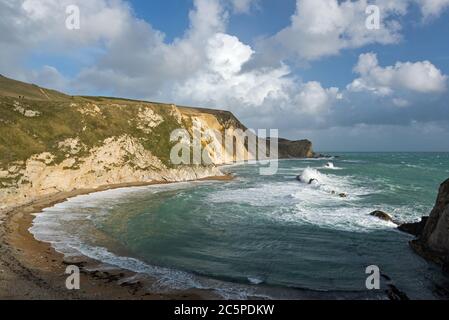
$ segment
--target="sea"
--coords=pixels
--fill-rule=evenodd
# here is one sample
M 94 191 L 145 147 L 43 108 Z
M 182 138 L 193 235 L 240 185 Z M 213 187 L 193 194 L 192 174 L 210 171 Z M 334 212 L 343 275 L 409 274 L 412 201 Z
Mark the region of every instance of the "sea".
M 58 251 L 69 257 L 82 255 L 100 261 L 106 267 L 130 270 L 138 277 L 151 279 L 146 290 L 160 293 L 191 289 L 206 290 L 224 299 L 387 299 L 386 291 L 393 286 L 412 299 L 441 299 L 441 288 L 448 285 L 449 279 L 441 273 L 441 269 L 413 253 L 409 246 L 413 236 L 400 232 L 394 224 L 369 215 L 376 210 L 387 212 L 399 223 L 419 221 L 421 217 L 429 214 L 435 202 L 440 184 L 449 177 L 449 153 L 331 153 L 331 158 L 280 160 L 276 174 L 268 176 L 260 175 L 260 163 L 225 166 L 221 169 L 236 176 L 233 181 L 203 181 L 118 189 L 77 196 L 37 214 L 30 230 L 36 239 L 49 243 Z M 375 266 L 380 272 L 380 289 L 367 287 L 369 266 Z

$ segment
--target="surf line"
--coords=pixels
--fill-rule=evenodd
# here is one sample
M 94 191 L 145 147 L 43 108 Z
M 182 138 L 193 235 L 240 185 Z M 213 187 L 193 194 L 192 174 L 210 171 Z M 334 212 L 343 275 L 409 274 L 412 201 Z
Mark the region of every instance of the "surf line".
M 207 307 L 192 307 L 186 306 L 183 304 L 179 307 L 175 307 L 174 315 L 193 315 L 200 316 L 203 318 L 205 318 L 206 317 L 209 310 L 209 308 Z

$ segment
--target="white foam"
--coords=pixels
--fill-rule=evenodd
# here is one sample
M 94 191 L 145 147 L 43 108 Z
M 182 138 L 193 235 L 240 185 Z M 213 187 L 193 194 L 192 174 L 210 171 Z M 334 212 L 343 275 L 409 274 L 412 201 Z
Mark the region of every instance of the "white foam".
M 30 231 L 37 240 L 50 243 L 54 249 L 68 257 L 74 257 L 85 256 L 108 265 L 149 276 L 157 280 L 151 284 L 151 291 L 164 293 L 173 290 L 201 289 L 213 291 L 225 299 L 247 299 L 255 294 L 249 286 L 228 283 L 196 276 L 190 273 L 163 267 L 153 266 L 135 258 L 116 255 L 104 247 L 88 244 L 95 241 L 95 234 L 93 225 L 89 217 L 93 208 L 96 216 L 108 213 L 110 209 L 114 207 L 114 203 L 119 203 L 125 198 L 143 193 L 164 191 L 184 188 L 190 185 L 189 182 L 171 185 L 143 187 L 109 190 L 75 197 L 51 207 L 44 209 L 42 213 L 37 214 Z
M 330 162 L 326 163 L 323 167 L 323 169 L 328 170 L 342 170 L 342 168 L 335 166 L 336 165 L 332 162 Z
M 281 161 L 321 161 L 332 160 L 336 158 L 334 157 L 319 157 L 315 158 L 308 158 L 292 159 L 287 159 Z
M 316 169 L 308 167 L 299 175 L 299 179 L 304 185 L 308 185 L 309 188 L 318 189 L 324 192 L 323 197 L 327 197 L 329 194 L 336 195 L 343 193 L 347 194 L 349 198 L 350 197 L 358 196 L 367 194 L 373 191 L 365 187 L 356 186 L 352 183 L 353 178 L 349 176 L 339 176 L 330 174 L 326 174 L 322 173 Z
M 103 247 L 89 245 L 82 241 L 75 235 L 70 235 L 59 230 L 62 226 L 56 222 L 49 224 L 46 220 L 55 218 L 46 213 L 39 215 L 33 226 L 30 230 L 38 240 L 50 243 L 54 249 L 68 257 L 79 256 L 84 256 L 118 268 L 149 276 L 155 279 L 149 289 L 153 292 L 163 293 L 173 290 L 201 289 L 213 291 L 220 295 L 223 299 L 247 299 L 255 294 L 250 288 L 240 285 L 227 283 L 216 280 L 198 277 L 190 273 L 163 267 L 153 266 L 146 263 L 138 259 L 116 255 Z M 58 216 L 68 214 L 61 211 Z
M 309 167 L 304 170 L 299 177 L 299 180 L 304 183 L 309 184 L 324 184 L 327 182 L 329 182 L 326 176 L 322 174 L 317 170 Z
M 265 183 L 255 187 L 248 187 L 240 189 L 228 189 L 216 190 L 208 195 L 206 201 L 216 203 L 227 203 L 248 204 L 257 207 L 279 205 L 284 205 L 290 196 L 292 188 L 296 187 L 297 183 L 292 180 L 292 182 L 282 183 Z
M 303 170 L 300 176 L 302 183 L 295 180 L 291 176 L 289 181 L 268 183 L 257 186 L 242 187 L 238 189 L 226 189 L 216 190 L 210 193 L 207 198 L 207 202 L 242 204 L 263 208 L 257 212 L 277 221 L 285 221 L 303 224 L 313 224 L 321 227 L 356 232 L 369 232 L 382 228 L 389 228 L 393 225 L 368 215 L 376 208 L 363 207 L 358 200 L 363 196 L 377 192 L 366 187 L 356 185 L 352 177 L 327 174 L 322 173 L 315 168 L 308 168 Z M 307 184 L 312 179 L 317 179 L 311 185 Z M 347 197 L 341 197 L 340 193 L 344 193 Z M 262 207 L 269 207 L 267 210 Z
M 360 164 L 365 163 L 368 161 L 360 160 L 341 160 L 339 161 L 349 163 Z
M 249 277 L 247 278 L 250 283 L 254 285 L 259 285 L 263 283 L 264 283 L 264 279 L 263 279 L 260 277 Z
M 289 215 L 282 215 L 278 217 L 281 219 L 290 222 L 296 222 L 310 224 L 324 228 L 336 230 L 356 232 L 364 233 L 365 232 L 371 232 L 376 230 L 397 227 L 393 223 L 384 221 L 375 217 L 370 216 L 369 213 L 373 211 L 372 208 L 354 207 L 344 207 L 336 208 L 332 207 L 322 208 L 324 207 L 319 208 L 311 206 L 297 205 L 297 211 Z
M 334 169 L 335 168 L 334 163 L 330 162 L 328 162 L 325 166 L 325 168 L 330 169 Z

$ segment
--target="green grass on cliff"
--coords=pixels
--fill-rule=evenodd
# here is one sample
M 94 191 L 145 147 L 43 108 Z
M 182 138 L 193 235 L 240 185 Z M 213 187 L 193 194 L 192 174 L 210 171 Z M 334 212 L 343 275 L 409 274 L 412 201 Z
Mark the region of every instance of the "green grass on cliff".
M 57 163 L 65 159 L 65 151 L 58 149 L 58 143 L 68 138 L 79 138 L 80 142 L 86 146 L 85 152 L 96 146 L 100 146 L 104 140 L 110 137 L 119 137 L 127 134 L 138 139 L 144 147 L 167 164 L 171 147 L 170 136 L 171 131 L 180 127 L 177 121 L 170 113 L 168 107 L 146 103 L 145 106 L 150 106 L 165 120 L 150 135 L 137 128 L 136 119 L 142 104 L 138 103 L 130 103 L 119 105 L 103 102 L 95 104 L 102 110 L 100 114 L 91 115 L 80 113 L 76 107 L 71 107 L 71 103 L 82 105 L 88 104 L 84 98 L 74 98 L 70 102 L 62 101 L 36 101 L 24 99 L 19 100 L 7 97 L 0 97 L 0 164 L 3 168 L 8 164 L 19 161 L 24 161 L 33 155 L 47 151 L 55 154 Z M 40 116 L 32 117 L 26 117 L 19 112 L 14 110 L 14 101 L 18 101 L 25 109 L 39 112 Z M 82 152 L 76 156 L 83 156 Z
M 162 161 L 165 165 L 170 166 L 169 156 L 173 145 L 170 141 L 170 135 L 173 130 L 179 129 L 180 125 L 171 113 L 171 105 L 115 98 L 103 97 L 71 96 L 58 92 L 7 78 L 0 75 L 0 169 L 5 169 L 14 164 L 23 166 L 23 162 L 32 156 L 44 152 L 50 152 L 55 155 L 55 162 L 59 163 L 67 157 L 66 151 L 59 148 L 58 143 L 69 138 L 78 138 L 85 148 L 74 156 L 77 161 L 87 155 L 89 149 L 101 145 L 106 138 L 128 135 L 139 140 L 145 148 Z M 189 117 L 202 113 L 206 113 L 214 115 L 225 129 L 232 126 L 246 129 L 230 112 L 208 109 L 179 107 L 180 111 L 188 117 L 183 120 L 181 127 L 187 129 L 191 129 L 192 123 Z M 165 120 L 148 134 L 139 129 L 137 124 L 139 109 L 144 106 L 151 108 Z M 17 103 L 24 110 L 31 110 L 40 114 L 34 117 L 26 117 L 21 110 L 17 110 Z M 73 104 L 78 105 L 89 112 L 83 114 Z M 97 105 L 101 112 L 97 114 L 93 112 L 95 108 L 93 104 Z
M 60 101 L 65 100 L 69 100 L 70 96 L 64 94 L 57 91 L 39 87 L 39 86 L 22 82 L 4 77 L 0 74 L 0 96 L 6 97 L 23 98 L 27 99 L 45 101 L 56 100 Z

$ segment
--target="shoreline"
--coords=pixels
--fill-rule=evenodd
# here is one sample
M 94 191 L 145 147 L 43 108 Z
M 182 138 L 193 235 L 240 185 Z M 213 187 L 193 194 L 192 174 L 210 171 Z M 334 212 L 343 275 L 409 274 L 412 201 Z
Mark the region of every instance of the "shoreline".
M 82 189 L 69 192 L 61 192 L 48 196 L 44 196 L 29 203 L 12 209 L 0 211 L 0 300 L 13 299 L 50 300 L 92 300 L 96 299 L 119 300 L 220 300 L 224 299 L 211 289 L 175 289 L 164 291 L 148 290 L 145 285 L 155 283 L 158 279 L 149 277 L 118 267 L 111 267 L 106 263 L 89 258 L 80 256 L 68 258 L 54 250 L 51 244 L 37 240 L 29 230 L 32 225 L 35 215 L 41 213 L 43 209 L 48 208 L 74 197 L 116 189 L 174 184 L 186 182 L 213 181 L 230 181 L 235 178 L 231 175 L 226 175 L 179 182 L 155 181 L 144 183 L 140 182 L 108 185 L 93 189 Z M 70 291 L 65 288 L 66 277 L 65 270 L 68 265 L 75 265 L 81 268 L 81 291 Z M 333 300 L 338 298 L 335 292 L 317 292 L 307 289 L 295 288 L 300 298 L 305 300 L 312 299 L 320 300 L 325 299 Z M 348 297 L 355 299 L 377 299 L 380 297 L 367 295 L 363 293 L 348 292 Z M 126 256 L 126 252 L 118 250 L 119 254 Z M 252 299 L 263 296 L 250 295 Z
M 136 273 L 116 267 L 111 270 L 95 271 L 96 267 L 104 266 L 104 263 L 85 257 L 80 257 L 73 260 L 54 250 L 51 244 L 39 241 L 29 231 L 34 219 L 33 215 L 41 213 L 43 209 L 48 208 L 78 196 L 115 189 L 169 184 L 173 184 L 178 182 L 155 181 L 146 183 L 129 183 L 108 185 L 94 189 L 83 189 L 49 195 L 20 206 L 0 212 L 0 300 L 13 299 L 51 300 L 68 299 L 115 299 L 138 300 L 168 300 L 219 299 L 216 295 L 205 290 L 194 289 L 190 290 L 168 292 L 163 294 L 157 294 L 146 291 L 141 280 L 130 280 Z M 65 272 L 67 265 L 77 265 L 81 271 L 80 280 L 82 289 L 72 291 L 66 290 L 65 283 L 67 276 Z M 231 175 L 209 177 L 189 182 L 206 181 L 230 181 L 235 178 Z

